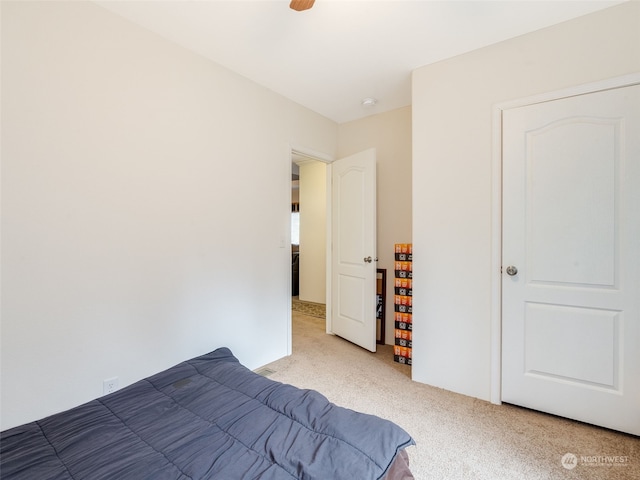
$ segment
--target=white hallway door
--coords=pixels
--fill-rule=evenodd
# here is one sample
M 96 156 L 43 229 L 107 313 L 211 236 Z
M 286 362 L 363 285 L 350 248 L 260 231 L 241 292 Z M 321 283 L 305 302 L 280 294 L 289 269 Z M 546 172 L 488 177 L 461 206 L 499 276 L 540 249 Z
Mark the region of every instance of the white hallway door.
M 505 110 L 503 114 L 503 160 L 502 401 L 640 436 L 640 85 L 633 85 Z
M 331 332 L 371 351 L 376 351 L 376 159 L 375 148 L 332 162 L 332 277 L 331 281 L 332 299 Z

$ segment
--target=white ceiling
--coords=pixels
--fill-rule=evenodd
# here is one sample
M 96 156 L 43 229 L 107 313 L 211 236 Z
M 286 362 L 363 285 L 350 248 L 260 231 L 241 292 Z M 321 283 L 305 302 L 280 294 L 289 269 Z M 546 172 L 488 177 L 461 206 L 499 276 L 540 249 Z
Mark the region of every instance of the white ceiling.
M 528 1 L 514 0 L 492 1 L 435 1 L 317 0 L 311 10 L 296 12 L 288 7 L 289 0 L 148 0 L 142 1 L 110 0 L 95 3 L 145 27 L 339 123 L 411 104 L 411 71 L 416 68 L 621 3 L 625 0 L 601 1 L 585 0 L 553 1 Z M 360 104 L 365 97 L 375 97 L 378 101 L 377 106 L 365 108 Z

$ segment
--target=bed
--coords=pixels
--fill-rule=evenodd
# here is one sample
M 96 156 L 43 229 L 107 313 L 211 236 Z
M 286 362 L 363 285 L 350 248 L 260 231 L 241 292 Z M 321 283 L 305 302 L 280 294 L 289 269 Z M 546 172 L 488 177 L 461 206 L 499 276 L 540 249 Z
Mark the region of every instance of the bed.
M 109 479 L 127 480 L 246 479 L 399 480 L 412 479 L 405 448 L 415 443 L 408 433 L 390 421 L 334 405 L 319 393 L 276 382 L 250 371 L 239 362 L 228 348 L 220 348 L 210 353 L 184 362 L 113 393 L 64 412 L 2 432 L 0 436 L 0 470 L 2 479 L 54 480 Z

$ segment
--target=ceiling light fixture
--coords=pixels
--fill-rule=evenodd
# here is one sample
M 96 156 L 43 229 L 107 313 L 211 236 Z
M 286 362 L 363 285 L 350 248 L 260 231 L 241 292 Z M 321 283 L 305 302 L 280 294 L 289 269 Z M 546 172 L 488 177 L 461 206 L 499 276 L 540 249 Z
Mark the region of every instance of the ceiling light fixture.
M 362 100 L 361 105 L 366 108 L 374 107 L 377 103 L 377 99 L 376 99 L 372 97 L 367 97 Z

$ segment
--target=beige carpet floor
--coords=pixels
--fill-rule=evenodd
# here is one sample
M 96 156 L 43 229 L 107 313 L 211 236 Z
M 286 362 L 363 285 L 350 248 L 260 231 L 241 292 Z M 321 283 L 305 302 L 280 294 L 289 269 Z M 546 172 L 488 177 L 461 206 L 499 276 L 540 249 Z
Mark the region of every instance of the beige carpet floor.
M 338 405 L 386 418 L 397 423 L 413 436 L 417 444 L 408 449 L 412 470 L 417 480 L 439 479 L 540 480 L 640 479 L 640 438 L 509 405 L 500 406 L 411 381 L 410 367 L 392 362 L 392 346 L 378 346 L 378 353 L 370 353 L 338 337 L 325 334 L 324 320 L 293 311 L 293 355 L 264 366 L 272 372 L 268 378 L 302 387 L 318 390 Z M 563 468 L 562 457 L 572 453 L 576 460 L 573 469 Z M 614 457 L 618 460 L 615 464 L 609 463 Z

